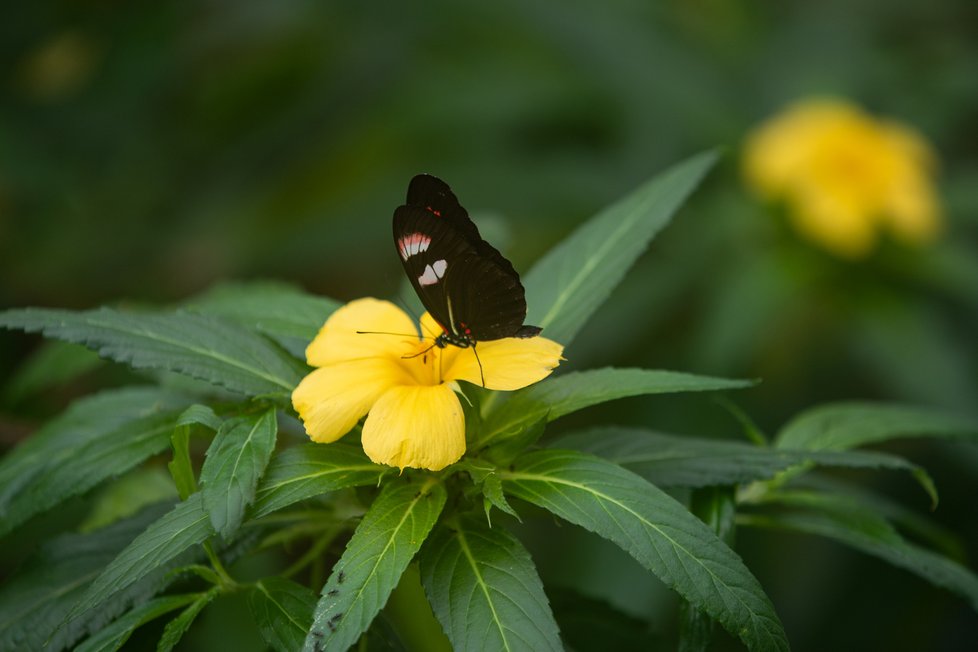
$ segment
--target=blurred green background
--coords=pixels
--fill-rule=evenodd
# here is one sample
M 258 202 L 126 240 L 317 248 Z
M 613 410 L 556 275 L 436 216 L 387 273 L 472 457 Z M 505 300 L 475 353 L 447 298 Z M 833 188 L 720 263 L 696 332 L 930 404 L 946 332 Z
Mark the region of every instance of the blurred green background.
M 8 3 L 0 11 L 0 307 L 35 305 L 85 308 L 113 301 L 175 303 L 223 279 L 277 278 L 341 300 L 397 293 L 403 277 L 391 243 L 390 218 L 412 175 L 425 170 L 448 181 L 483 230 L 522 270 L 581 221 L 673 162 L 716 145 L 724 148 L 723 162 L 567 352 L 569 369 L 615 364 L 764 378 L 759 388 L 732 397 L 769 433 L 802 408 L 833 399 L 883 399 L 918 403 L 978 414 L 978 6 L 973 0 L 882 0 L 744 3 L 724 0 L 451 3 L 334 3 L 309 1 L 124 3 L 104 1 Z M 941 161 L 939 188 L 947 224 L 939 244 L 913 251 L 888 243 L 866 260 L 843 261 L 808 244 L 742 185 L 739 148 L 749 130 L 793 100 L 825 94 L 849 98 L 876 114 L 914 125 L 934 144 Z M 737 546 L 772 597 L 796 649 L 968 650 L 978 635 L 978 619 L 965 603 L 905 573 L 829 543 L 792 535 L 747 531 Z M 890 448 L 930 468 L 943 498 L 934 518 L 961 536 L 973 566 L 978 546 L 976 447 L 927 441 Z M 667 398 L 625 401 L 564 426 L 612 420 L 692 434 L 737 437 L 737 423 L 707 400 Z M 43 399 L 6 393 L 0 414 L 4 446 L 11 444 L 71 397 L 115 377 L 101 371 Z M 612 603 L 635 618 L 652 613 L 652 603 L 628 597 L 645 587 L 604 590 L 554 569 L 547 581 Z M 926 510 L 926 500 L 907 479 L 858 475 L 851 478 Z M 37 338 L 1 333 L 0 364 L 12 373 L 38 345 Z

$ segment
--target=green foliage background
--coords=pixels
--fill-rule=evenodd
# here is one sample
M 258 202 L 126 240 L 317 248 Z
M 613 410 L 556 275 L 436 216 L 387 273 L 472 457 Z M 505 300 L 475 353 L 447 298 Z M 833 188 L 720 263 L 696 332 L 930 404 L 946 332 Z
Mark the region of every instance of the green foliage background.
M 569 370 L 612 364 L 765 379 L 761 385 L 734 397 L 761 429 L 772 434 L 803 408 L 831 400 L 893 399 L 978 415 L 978 142 L 972 118 L 978 95 L 978 9 L 968 0 L 745 3 L 722 0 L 661 2 L 331 3 L 292 0 L 272 3 L 19 3 L 0 11 L 0 307 L 35 305 L 85 309 L 111 301 L 175 303 L 225 278 L 282 278 L 338 300 L 397 293 L 402 275 L 390 242 L 389 218 L 412 174 L 426 170 L 449 181 L 484 231 L 524 271 L 575 225 L 671 163 L 718 144 L 727 147 L 719 167 L 576 339 Z M 812 94 L 838 94 L 921 128 L 940 152 L 948 233 L 935 249 L 918 254 L 887 246 L 870 260 L 847 264 L 809 247 L 741 187 L 735 160 L 745 131 L 789 101 Z M 964 601 L 913 576 L 822 539 L 755 529 L 738 531 L 737 549 L 772 598 L 796 649 L 961 649 L 978 628 L 975 614 Z M 1 333 L 0 367 L 21 370 L 3 386 L 0 434 L 9 447 L 81 393 L 130 379 L 129 371 L 62 349 L 37 351 L 37 338 Z M 587 534 L 567 534 L 556 552 L 522 532 L 546 584 L 610 603 L 633 619 L 668 600 L 660 584 L 637 577 L 636 563 Z M 978 455 L 973 444 L 907 440 L 886 447 L 929 469 L 942 499 L 933 519 L 957 534 L 974 567 L 978 535 L 973 503 Z M 636 398 L 567 418 L 565 430 L 611 422 L 700 436 L 737 439 L 741 428 L 725 409 L 696 398 Z M 61 530 L 94 499 L 88 494 L 3 541 L 1 573 L 9 573 L 48 532 Z M 851 469 L 839 473 L 926 511 L 929 499 L 903 474 L 867 474 Z M 202 647 L 226 637 L 235 612 L 206 612 L 187 639 Z M 290 351 L 305 336 L 284 314 L 282 323 L 266 325 Z M 50 372 L 32 378 L 31 364 L 47 370 L 92 370 L 66 385 Z M 165 447 L 168 437 L 152 439 L 152 417 L 147 417 L 147 445 Z M 298 298 L 288 312 L 315 310 Z M 275 367 L 279 378 L 298 371 Z

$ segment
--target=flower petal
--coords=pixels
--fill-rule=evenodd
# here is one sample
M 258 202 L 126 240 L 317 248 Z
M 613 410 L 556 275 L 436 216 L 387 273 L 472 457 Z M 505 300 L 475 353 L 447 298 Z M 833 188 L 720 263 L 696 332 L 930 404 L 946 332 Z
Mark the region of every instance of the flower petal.
M 445 331 L 441 325 L 431 316 L 429 312 L 425 312 L 420 319 L 421 333 L 424 338 L 433 339 L 444 333 Z
M 401 357 L 406 341 L 417 343 L 417 329 L 410 317 L 393 303 L 371 298 L 363 298 L 351 302 L 336 311 L 330 316 L 306 350 L 307 363 L 319 367 L 346 361 L 364 358 L 387 357 Z
M 341 363 L 314 370 L 301 381 L 292 393 L 292 403 L 304 423 L 306 431 L 313 441 L 324 443 L 335 441 L 351 430 L 360 418 L 367 413 L 380 396 L 394 385 L 410 381 L 406 371 L 391 360 L 384 358 L 374 358 Z
M 474 350 L 460 349 L 455 352 L 446 352 L 443 362 L 445 381 L 463 380 L 482 386 L 484 375 L 485 387 L 494 390 L 515 390 L 537 382 L 548 376 L 559 364 L 562 359 L 563 346 L 549 339 L 537 336 L 530 338 L 509 338 L 479 342 Z
M 362 431 L 363 449 L 372 461 L 401 468 L 410 467 L 437 471 L 457 461 L 465 452 L 464 416 L 458 398 L 446 384 L 429 386 L 399 386 L 391 388 L 379 398 L 371 409 Z

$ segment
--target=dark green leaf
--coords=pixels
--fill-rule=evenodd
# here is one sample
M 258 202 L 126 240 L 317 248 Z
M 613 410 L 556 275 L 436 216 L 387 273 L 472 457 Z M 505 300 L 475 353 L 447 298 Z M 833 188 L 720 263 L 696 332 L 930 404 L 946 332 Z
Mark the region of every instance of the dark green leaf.
M 253 502 L 257 485 L 268 463 L 275 446 L 277 431 L 276 410 L 270 409 L 259 415 L 231 419 L 222 424 L 209 450 L 201 472 L 201 493 L 204 506 L 209 514 L 213 528 L 227 541 L 241 524 L 247 507 Z
M 313 612 L 317 602 L 317 597 L 311 589 L 281 577 L 270 577 L 257 582 L 249 594 L 249 604 L 251 613 L 261 633 L 265 643 L 279 652 L 294 652 L 301 649 L 313 621 Z
M 899 457 L 883 453 L 856 451 L 820 451 L 786 450 L 757 446 L 739 442 L 663 434 L 639 428 L 615 427 L 599 427 L 562 436 L 549 443 L 550 448 L 576 449 L 594 454 L 614 462 L 640 475 L 656 485 L 676 487 L 700 487 L 737 484 L 772 478 L 778 473 L 794 466 L 805 464 L 840 467 L 903 470 L 912 473 L 921 483 L 932 499 L 936 500 L 932 482 L 921 468 Z
M 75 652 L 115 652 L 127 641 L 135 629 L 142 625 L 163 615 L 193 602 L 200 597 L 196 594 L 180 595 L 159 597 L 136 607 L 107 627 L 99 631 L 75 648 Z
M 502 488 L 502 484 L 498 475 L 494 474 L 486 476 L 482 486 L 484 497 L 484 508 L 487 521 L 490 521 L 490 516 L 491 506 L 494 506 L 517 519 L 521 520 L 517 512 L 511 507 L 506 498 Z
M 667 649 L 663 642 L 654 640 L 649 624 L 642 620 L 625 614 L 604 601 L 584 596 L 570 589 L 547 586 L 547 593 L 561 632 L 562 639 L 566 641 L 569 650 L 610 650 L 616 652 L 646 652 L 650 650 Z
M 580 409 L 620 398 L 643 395 L 697 391 L 711 391 L 743 388 L 751 385 L 749 381 L 723 379 L 669 371 L 634 369 L 606 368 L 565 374 L 514 392 L 508 400 L 489 414 L 472 448 L 478 449 L 499 439 L 517 435 L 525 428 L 545 417 L 551 421 Z
M 144 510 L 137 515 L 86 535 L 66 534 L 46 542 L 34 556 L 0 587 L 0 650 L 39 650 L 47 643 L 46 650 L 54 651 L 68 647 L 83 635 L 93 632 L 116 617 L 132 603 L 149 597 L 160 586 L 160 572 L 135 584 L 98 609 L 90 611 L 81 619 L 59 628 L 73 605 L 80 599 L 86 588 L 112 559 L 151 523 L 164 514 L 169 506 L 162 504 Z
M 717 157 L 714 152 L 706 152 L 668 169 L 623 199 L 607 208 L 578 228 L 560 244 L 549 251 L 524 277 L 528 309 L 527 322 L 542 327 L 546 336 L 565 345 L 569 343 L 590 316 L 603 302 L 655 236 L 713 165 Z
M 170 652 L 179 642 L 188 629 L 202 610 L 220 594 L 220 588 L 216 586 L 208 591 L 199 595 L 196 600 L 192 603 L 179 615 L 167 624 L 157 646 L 157 652 Z
M 371 463 L 360 447 L 342 443 L 327 444 L 305 444 L 290 448 L 272 458 L 265 475 L 256 493 L 256 498 L 250 516 L 255 518 L 269 514 L 296 502 L 347 487 L 377 484 L 391 468 Z
M 104 357 L 127 363 L 136 368 L 148 368 L 174 371 L 248 395 L 288 394 L 301 378 L 297 363 L 261 336 L 233 322 L 215 317 L 192 313 L 128 313 L 106 308 L 84 312 L 28 308 L 0 312 L 0 327 L 43 333 L 49 337 L 86 345 Z
M 109 391 L 77 402 L 0 461 L 0 534 L 5 534 L 24 521 L 72 496 L 85 492 L 105 480 L 125 472 L 152 455 L 166 449 L 174 420 L 188 400 L 177 395 L 154 388 L 140 388 Z
M 793 510 L 749 515 L 746 524 L 781 528 L 830 538 L 911 572 L 933 584 L 947 589 L 966 599 L 974 610 L 978 611 L 978 577 L 965 567 L 941 555 L 908 542 L 876 511 L 846 496 L 799 491 L 778 493 L 769 497 L 768 502 L 802 508 Z
M 313 624 L 303 647 L 308 652 L 323 650 L 345 651 L 358 639 L 384 605 L 408 565 L 424 541 L 445 504 L 446 493 L 442 485 L 432 478 L 423 483 L 398 481 L 387 484 L 363 518 L 322 590 L 322 596 L 316 607 Z
M 103 363 L 96 355 L 84 347 L 64 342 L 47 342 L 32 353 L 11 378 L 4 388 L 4 396 L 9 402 L 14 403 L 30 396 L 65 383 L 95 368 Z
M 563 650 L 557 627 L 535 567 L 529 554 L 515 537 L 499 527 L 491 529 L 478 519 L 466 518 L 449 522 L 439 528 L 422 550 L 420 557 L 422 580 L 431 605 L 456 650 Z
M 215 432 L 220 428 L 222 421 L 209 406 L 199 404 L 195 404 L 188 407 L 178 418 L 175 425 L 178 426 L 188 426 L 199 425 Z
M 707 487 L 694 490 L 691 495 L 690 506 L 692 512 L 711 528 L 723 542 L 732 547 L 734 538 L 734 520 L 736 513 L 736 505 L 733 487 Z M 715 627 L 713 618 L 684 599 L 680 605 L 680 620 L 679 652 L 705 652 L 712 640 Z
M 327 298 L 308 294 L 293 286 L 278 282 L 260 281 L 256 282 L 228 283 L 217 286 L 191 301 L 187 307 L 192 310 L 225 317 L 269 336 L 298 358 L 305 360 L 305 349 L 327 319 L 342 304 Z
M 903 405 L 863 403 L 839 403 L 817 407 L 802 413 L 782 428 L 776 439 L 776 447 L 784 449 L 841 450 L 898 438 L 919 437 L 963 437 L 978 441 L 978 420 L 948 414 L 942 411 Z
M 505 491 L 550 511 L 556 515 L 613 541 L 697 608 L 702 609 L 753 650 L 787 650 L 788 646 L 782 626 L 770 602 L 760 585 L 736 554 L 703 523 L 672 498 L 638 476 L 610 462 L 577 452 L 546 450 L 529 454 L 518 461 L 513 471 L 501 473 Z
M 73 619 L 96 607 L 159 567 L 175 559 L 190 547 L 201 544 L 214 533 L 208 515 L 203 508 L 199 492 L 180 503 L 171 511 L 151 525 L 118 555 L 95 580 L 69 614 L 69 619 Z
M 222 422 L 209 406 L 195 404 L 186 409 L 177 419 L 175 430 L 171 436 L 171 446 L 173 450 L 173 459 L 168 464 L 168 468 L 178 491 L 181 500 L 185 500 L 198 490 L 196 479 L 190 454 L 189 442 L 191 426 L 200 425 L 217 432 Z

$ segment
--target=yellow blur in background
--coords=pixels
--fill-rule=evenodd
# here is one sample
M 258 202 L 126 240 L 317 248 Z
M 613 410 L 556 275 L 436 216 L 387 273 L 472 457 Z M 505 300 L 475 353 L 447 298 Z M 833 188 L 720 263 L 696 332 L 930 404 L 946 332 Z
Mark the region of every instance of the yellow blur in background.
M 747 139 L 743 162 L 745 178 L 752 189 L 765 199 L 784 202 L 793 225 L 804 237 L 838 255 L 849 258 L 865 257 L 874 249 L 883 230 L 905 243 L 914 245 L 931 243 L 941 229 L 941 212 L 933 181 L 937 158 L 930 145 L 919 132 L 904 124 L 872 116 L 853 104 L 841 99 L 810 99 L 796 103 L 760 126 Z

